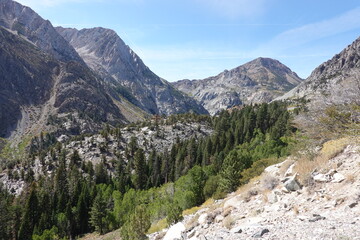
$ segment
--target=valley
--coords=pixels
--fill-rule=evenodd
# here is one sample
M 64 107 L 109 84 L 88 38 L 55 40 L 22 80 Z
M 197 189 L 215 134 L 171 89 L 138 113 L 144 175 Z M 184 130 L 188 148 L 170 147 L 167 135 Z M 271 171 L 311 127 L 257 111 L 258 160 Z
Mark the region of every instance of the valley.
M 314 69 L 309 78 L 303 79 L 278 60 L 266 57 L 259 57 L 237 67 L 203 79 L 169 82 L 154 73 L 114 30 L 101 27 L 79 29 L 55 26 L 30 8 L 12 0 L 0 0 L 0 240 L 101 239 L 139 240 L 144 239 L 168 240 L 282 239 L 357 239 L 359 235 L 360 194 L 359 190 L 360 152 L 360 38 L 357 39 L 340 52 Z

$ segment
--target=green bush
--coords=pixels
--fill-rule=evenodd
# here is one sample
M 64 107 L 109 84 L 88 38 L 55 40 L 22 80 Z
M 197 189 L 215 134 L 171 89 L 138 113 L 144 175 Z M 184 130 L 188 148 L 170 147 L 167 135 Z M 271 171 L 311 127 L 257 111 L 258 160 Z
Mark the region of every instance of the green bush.
M 220 176 L 216 175 L 217 176 L 210 176 L 206 182 L 204 188 L 204 195 L 206 199 L 207 199 L 213 196 L 217 189 L 218 188 Z

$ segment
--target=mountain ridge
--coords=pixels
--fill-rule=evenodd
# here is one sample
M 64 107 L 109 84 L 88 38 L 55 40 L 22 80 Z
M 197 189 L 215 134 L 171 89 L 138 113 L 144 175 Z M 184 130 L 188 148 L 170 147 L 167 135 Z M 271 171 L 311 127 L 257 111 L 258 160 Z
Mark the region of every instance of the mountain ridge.
M 83 61 L 74 49 L 69 45 L 65 39 L 59 35 L 49 20 L 45 20 L 30 8 L 11 0 L 0 0 L 0 25 L 17 33 L 20 36 L 26 39 L 34 44 L 44 51 L 52 55 L 57 59 L 63 61 L 78 61 L 76 62 L 85 63 Z
M 238 105 L 267 102 L 296 86 L 303 80 L 287 67 L 278 61 L 273 59 L 260 57 L 230 70 L 225 70 L 217 75 L 200 80 L 182 80 L 172 83 L 175 87 L 193 97 L 198 101 L 212 114 L 214 114 L 221 110 Z
M 360 81 L 360 38 L 357 38 L 354 42 L 349 45 L 339 53 L 327 61 L 317 67 L 306 80 L 290 91 L 275 100 L 290 100 L 303 98 L 311 101 L 308 105 L 310 108 L 319 109 L 332 104 L 345 104 L 353 102 L 357 102 L 359 105 Z
M 148 68 L 134 51 L 118 36 L 114 30 L 99 27 L 79 30 L 72 28 L 68 28 L 56 27 L 57 31 L 72 45 L 88 65 L 92 69 L 97 72 L 107 81 L 113 84 L 122 86 L 128 89 L 131 94 L 137 101 L 133 103 L 152 114 L 163 114 L 182 113 L 191 110 L 198 113 L 207 113 L 206 110 L 199 105 L 192 99 L 178 91 L 169 83 L 165 80 L 159 77 Z

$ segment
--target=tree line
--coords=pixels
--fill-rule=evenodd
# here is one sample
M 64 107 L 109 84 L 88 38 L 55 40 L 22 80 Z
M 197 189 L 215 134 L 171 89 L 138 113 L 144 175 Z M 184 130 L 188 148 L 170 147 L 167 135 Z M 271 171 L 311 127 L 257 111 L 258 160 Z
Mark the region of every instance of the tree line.
M 33 148 L 29 163 L 36 157 L 43 158 L 47 155 L 51 156 L 52 164 L 46 168 L 54 168 L 50 175 L 42 174 L 35 180 L 34 173 L 28 173 L 32 169 L 25 164 L 24 177 L 28 183 L 21 195 L 16 198 L 4 189 L 0 190 L 0 239 L 73 239 L 78 236 L 95 231 L 101 234 L 120 228 L 123 239 L 146 239 L 146 232 L 152 223 L 165 218 L 169 225 L 181 219 L 183 210 L 202 204 L 208 197 L 221 198 L 258 173 L 257 169 L 276 162 L 279 158 L 288 154 L 289 144 L 289 137 L 296 130 L 291 124 L 291 117 L 285 104 L 278 102 L 248 106 L 230 111 L 223 111 L 215 117 L 192 116 L 200 121 L 207 120 L 212 126 L 215 132 L 211 136 L 203 138 L 177 139 L 170 149 L 164 152 L 157 152 L 153 149 L 148 152 L 137 145 L 136 137 L 132 139 L 123 154 L 116 153 L 116 158 L 110 164 L 105 157 L 98 164 L 82 159 L 77 151 L 66 149 L 49 136 L 40 136 L 43 140 L 37 139 L 38 151 Z M 121 130 L 107 126 L 101 134 L 121 137 Z M 167 124 L 175 124 L 179 116 L 170 116 Z M 46 138 L 52 144 L 45 144 Z M 156 124 L 160 124 L 156 119 Z

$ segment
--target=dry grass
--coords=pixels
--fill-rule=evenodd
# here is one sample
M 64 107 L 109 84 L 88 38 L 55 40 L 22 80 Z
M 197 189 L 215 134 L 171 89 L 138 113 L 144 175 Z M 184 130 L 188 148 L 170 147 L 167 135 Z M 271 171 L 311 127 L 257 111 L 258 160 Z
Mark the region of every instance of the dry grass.
M 228 216 L 224 218 L 223 222 L 223 226 L 229 230 L 232 228 L 235 222 L 234 218 L 230 215 L 228 215 Z
M 356 180 L 356 178 L 357 176 L 353 174 L 348 174 L 346 177 L 346 183 L 348 183 L 353 184 Z
M 222 214 L 223 217 L 226 217 L 230 215 L 233 209 L 233 207 L 229 207 L 225 209 Z
M 235 193 L 237 194 L 235 195 L 239 195 L 247 192 L 253 188 L 260 182 L 261 178 L 261 176 L 257 176 L 257 177 L 252 178 L 249 183 L 245 184 L 240 186 Z
M 321 149 L 320 154 L 324 157 L 330 159 L 337 156 L 337 155 L 343 151 L 345 147 L 351 143 L 351 139 L 346 137 L 338 139 L 334 140 L 331 140 L 323 144 L 323 148 Z
M 195 206 L 195 207 L 188 209 L 184 210 L 182 214 L 184 216 L 193 214 L 200 210 L 202 208 L 199 206 Z
M 262 185 L 264 189 L 273 190 L 279 183 L 279 179 L 275 177 L 268 175 L 264 175 L 261 182 L 262 182 Z
M 290 159 L 285 161 L 284 162 L 281 166 L 279 170 L 280 175 L 283 176 L 284 176 L 284 175 L 291 165 L 295 163 L 295 160 L 294 162 L 293 158 Z
M 264 189 L 262 192 L 262 200 L 264 203 L 268 203 L 269 201 L 268 195 L 272 192 L 272 191 L 268 189 Z
M 292 207 L 292 209 L 295 215 L 298 215 L 299 214 L 299 210 L 298 205 L 297 207 L 296 205 Z
M 195 227 L 199 224 L 198 221 L 198 220 L 200 216 L 201 215 L 197 214 L 195 216 L 188 221 L 185 225 L 186 229 L 191 229 Z
M 160 220 L 159 221 L 152 224 L 148 231 L 148 234 L 155 233 L 153 232 L 158 232 L 167 227 L 168 225 L 166 219 L 166 218 Z
M 182 214 L 183 216 L 190 215 L 195 213 L 201 209 L 211 206 L 214 204 L 214 199 L 211 198 L 207 200 L 200 206 L 196 206 L 192 208 L 184 210 Z
M 329 160 L 337 155 L 342 152 L 347 145 L 351 143 L 350 138 L 339 138 L 341 139 L 331 140 L 323 144 L 323 147 L 319 153 L 314 157 L 310 156 L 310 157 L 305 155 L 299 158 L 293 171 L 299 173 L 299 180 L 303 185 L 307 186 L 311 185 L 311 179 L 310 174 L 315 170 L 322 172 L 325 172 L 332 168 L 336 167 L 328 164 Z M 328 168 L 324 168 L 325 165 Z

